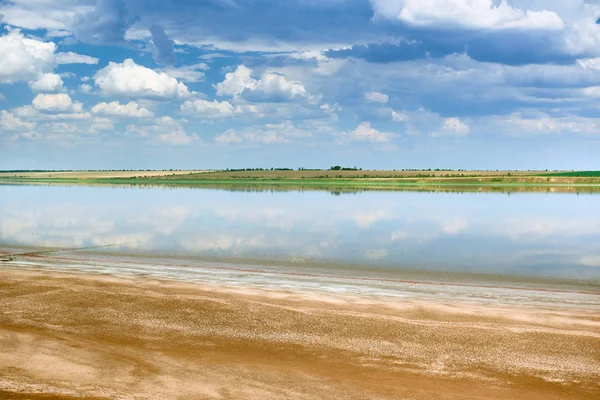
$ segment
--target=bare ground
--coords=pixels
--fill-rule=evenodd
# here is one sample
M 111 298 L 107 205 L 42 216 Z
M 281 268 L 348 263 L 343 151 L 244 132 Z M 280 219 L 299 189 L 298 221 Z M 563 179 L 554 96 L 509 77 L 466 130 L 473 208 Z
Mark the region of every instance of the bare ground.
M 30 271 L 0 269 L 0 398 L 13 399 L 285 399 L 597 399 L 600 394 L 600 312 L 572 309 L 500 308 L 489 305 L 471 306 L 402 300 L 391 300 L 241 288 L 227 290 L 204 285 Z

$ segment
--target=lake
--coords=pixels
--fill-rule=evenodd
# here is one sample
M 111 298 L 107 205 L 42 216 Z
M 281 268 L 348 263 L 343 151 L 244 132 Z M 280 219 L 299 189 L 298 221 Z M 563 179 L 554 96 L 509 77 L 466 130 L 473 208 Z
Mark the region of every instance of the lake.
M 226 271 L 237 271 L 233 278 L 225 274 L 230 283 L 255 279 L 255 275 L 242 272 L 249 267 L 273 273 L 291 270 L 296 278 L 278 281 L 279 286 L 299 284 L 303 275 L 355 276 L 402 281 L 471 282 L 526 286 L 537 285 L 549 288 L 567 288 L 596 292 L 600 281 L 600 197 L 592 194 L 520 193 L 444 193 L 365 191 L 354 193 L 319 191 L 237 191 L 210 189 L 65 186 L 0 186 L 0 240 L 5 250 L 21 252 L 41 249 L 72 248 L 121 244 L 117 246 L 75 252 L 55 253 L 44 261 L 46 267 L 59 254 L 80 260 L 77 270 L 111 273 L 115 272 L 188 279 L 217 279 L 220 275 L 210 271 L 201 275 L 198 271 L 207 266 L 220 266 Z M 91 254 L 112 259 L 111 263 L 82 264 L 82 258 Z M 127 267 L 116 262 L 131 257 L 148 261 Z M 23 258 L 22 262 L 38 266 L 40 261 Z
M 149 397 L 171 398 L 181 390 L 184 398 L 296 398 L 300 392 L 303 398 L 472 398 L 517 399 L 531 397 L 554 399 L 598 399 L 600 362 L 600 197 L 594 194 L 387 192 L 275 191 L 109 186 L 0 186 L 0 329 L 0 373 L 8 383 L 0 384 L 0 398 L 8 391 L 65 394 L 64 400 L 77 392 L 92 396 L 129 399 Z M 247 387 L 261 388 L 262 392 L 246 392 Z

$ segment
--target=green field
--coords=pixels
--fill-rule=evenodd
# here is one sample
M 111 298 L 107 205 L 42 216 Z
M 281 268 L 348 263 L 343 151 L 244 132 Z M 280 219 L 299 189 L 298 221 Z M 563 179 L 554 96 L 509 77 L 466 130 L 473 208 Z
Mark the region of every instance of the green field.
M 0 184 L 32 184 L 97 185 L 186 187 L 191 188 L 198 187 L 245 191 L 268 190 L 327 190 L 333 193 L 354 192 L 369 190 L 409 190 L 462 192 L 467 191 L 510 192 L 600 192 L 600 172 L 557 172 L 535 171 L 467 171 L 425 170 L 382 171 L 366 170 L 228 170 L 224 171 L 138 171 L 119 175 L 112 171 L 48 171 L 24 172 L 20 171 L 0 172 Z
M 545 175 L 547 176 L 560 177 L 600 177 L 600 171 L 575 171 L 571 172 L 567 172 L 549 173 Z

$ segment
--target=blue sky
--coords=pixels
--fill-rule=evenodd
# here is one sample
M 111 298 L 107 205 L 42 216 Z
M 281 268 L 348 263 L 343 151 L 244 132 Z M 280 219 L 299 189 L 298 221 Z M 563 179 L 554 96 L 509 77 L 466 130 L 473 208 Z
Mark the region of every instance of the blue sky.
M 0 169 L 40 168 L 51 169 L 141 168 L 326 167 L 335 164 L 377 168 L 600 169 L 600 0 L 566 0 L 181 0 L 168 2 L 152 0 L 0 0 Z

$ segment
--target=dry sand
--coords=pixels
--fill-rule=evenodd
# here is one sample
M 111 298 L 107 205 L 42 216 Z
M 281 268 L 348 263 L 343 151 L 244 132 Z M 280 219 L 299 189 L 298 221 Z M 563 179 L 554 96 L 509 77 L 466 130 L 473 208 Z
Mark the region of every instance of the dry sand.
M 153 280 L 1 268 L 0 273 L 0 398 L 9 399 L 306 399 L 600 399 L 600 311 L 582 309 L 515 307 L 404 300 L 249 288 L 231 288 Z

